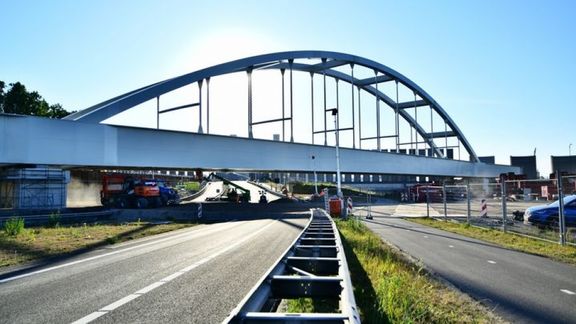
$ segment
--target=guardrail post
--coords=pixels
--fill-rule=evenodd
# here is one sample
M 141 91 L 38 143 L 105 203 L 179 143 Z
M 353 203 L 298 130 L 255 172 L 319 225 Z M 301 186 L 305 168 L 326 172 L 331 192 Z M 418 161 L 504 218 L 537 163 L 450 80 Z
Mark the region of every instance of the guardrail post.
M 560 242 L 558 242 L 562 245 L 566 245 L 566 232 L 565 221 L 563 197 L 562 176 L 559 170 L 556 171 L 557 187 L 558 191 L 559 209 L 559 230 Z
M 505 177 L 503 174 L 501 177 L 501 187 L 502 207 L 503 231 L 506 232 L 507 230 L 507 200 L 507 193 Z

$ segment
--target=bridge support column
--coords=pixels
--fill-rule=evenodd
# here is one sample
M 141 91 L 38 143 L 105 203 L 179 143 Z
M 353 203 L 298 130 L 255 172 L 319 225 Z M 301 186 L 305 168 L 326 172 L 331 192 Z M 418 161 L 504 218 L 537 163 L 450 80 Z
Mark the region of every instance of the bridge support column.
M 209 88 L 210 82 L 210 78 L 207 78 L 206 81 L 206 93 L 207 91 L 206 98 L 206 102 L 207 118 L 206 133 L 209 134 L 210 116 L 210 86 Z
M 293 69 L 292 67 L 293 63 L 293 59 L 289 60 L 290 74 L 290 123 L 291 137 L 290 142 L 293 143 L 294 141 L 294 130 L 293 125 L 294 127 L 293 112 Z
M 198 104 L 199 112 L 199 120 L 198 133 L 203 133 L 202 124 L 202 88 L 203 80 L 199 80 L 198 82 L 199 96 L 199 106 Z
M 395 117 L 395 126 L 396 146 L 396 150 L 395 150 L 398 155 L 399 151 L 399 103 L 399 97 L 398 80 L 395 80 L 396 90 L 396 98 Z
M 380 151 L 381 149 L 381 145 L 380 124 L 380 110 L 379 97 L 375 95 L 376 101 L 376 123 L 377 143 L 377 150 Z M 378 73 L 375 69 L 375 83 L 376 93 L 378 93 L 378 81 L 377 79 Z
M 247 70 L 248 80 L 248 136 L 251 140 L 253 138 L 252 125 L 252 70 L 251 68 Z
M 358 113 L 359 119 L 358 125 L 359 127 L 359 149 L 362 149 L 362 142 L 361 121 L 362 123 L 361 116 L 361 88 L 362 87 L 358 86 L 358 105 L 359 115 Z
M 285 69 L 281 69 L 280 72 L 281 72 L 282 80 L 281 87 L 282 85 L 281 94 L 282 92 L 281 98 L 282 96 L 282 140 L 284 143 L 285 139 L 285 78 L 284 80 Z
M 324 118 L 324 144 L 326 147 L 327 143 L 327 120 L 326 115 L 327 111 L 326 84 L 326 73 L 324 69 L 323 72 L 323 89 L 324 109 L 324 114 L 323 112 Z M 326 62 L 326 58 L 322 58 L 322 63 L 325 64 Z
M 354 103 L 355 105 L 354 90 L 354 64 L 351 64 L 351 97 L 352 117 L 352 124 L 353 144 L 353 148 L 354 150 L 356 148 L 355 143 L 356 145 L 355 134 L 356 134 L 355 127 L 355 110 Z

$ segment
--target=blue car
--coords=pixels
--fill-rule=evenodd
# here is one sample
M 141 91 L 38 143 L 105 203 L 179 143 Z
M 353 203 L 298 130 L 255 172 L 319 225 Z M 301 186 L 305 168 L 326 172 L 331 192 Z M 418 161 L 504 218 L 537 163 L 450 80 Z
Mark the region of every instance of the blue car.
M 556 201 L 551 204 L 531 207 L 526 210 L 524 214 L 524 223 L 537 225 L 541 227 L 558 227 L 559 221 L 558 214 L 559 216 L 559 201 Z M 571 195 L 564 197 L 564 213 L 567 226 L 576 226 L 576 195 Z

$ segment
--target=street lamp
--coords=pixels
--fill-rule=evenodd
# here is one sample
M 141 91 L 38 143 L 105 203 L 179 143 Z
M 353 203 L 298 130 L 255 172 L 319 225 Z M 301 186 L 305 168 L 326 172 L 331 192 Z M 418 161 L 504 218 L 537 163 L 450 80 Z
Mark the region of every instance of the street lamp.
M 338 109 L 336 108 L 335 108 L 328 110 L 332 112 L 332 116 L 334 116 L 335 133 L 336 143 L 336 161 L 337 183 L 337 196 L 340 198 L 344 197 L 343 196 L 341 189 L 341 179 L 340 168 L 339 147 L 339 137 L 338 116 Z
M 570 143 L 569 146 L 569 155 L 571 155 L 571 151 L 572 143 Z
M 317 180 L 317 176 L 315 164 L 315 157 L 313 154 L 311 157 L 313 161 L 313 167 L 314 181 L 315 195 L 318 196 Z

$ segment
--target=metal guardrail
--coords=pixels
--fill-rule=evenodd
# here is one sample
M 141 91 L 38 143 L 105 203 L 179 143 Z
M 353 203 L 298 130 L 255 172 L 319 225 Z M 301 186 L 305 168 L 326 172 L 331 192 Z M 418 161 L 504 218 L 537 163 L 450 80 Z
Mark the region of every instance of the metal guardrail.
M 301 234 L 293 243 L 278 261 L 263 277 L 234 310 L 231 314 L 223 323 L 280 323 L 284 322 L 299 323 L 360 323 L 360 318 L 356 306 L 348 268 L 341 239 L 335 224 L 332 219 L 323 209 L 313 209 L 310 221 Z M 302 297 L 339 300 L 339 307 L 340 313 L 281 313 L 276 311 L 282 299 L 293 299 Z

